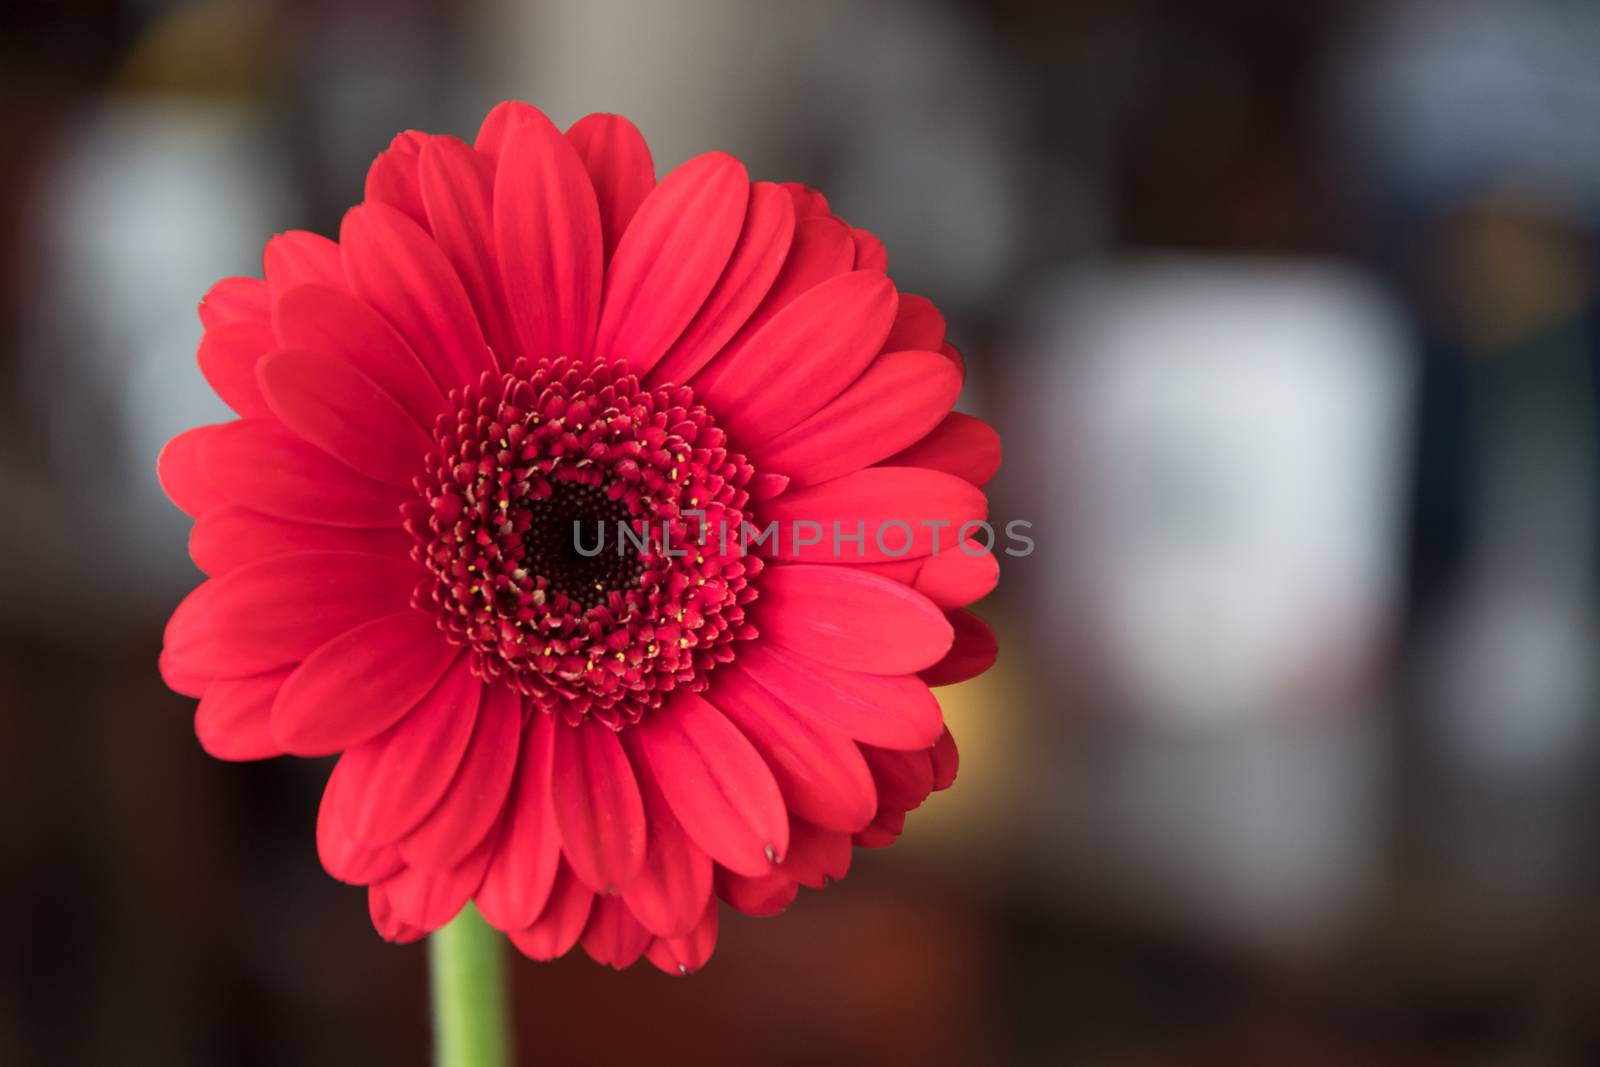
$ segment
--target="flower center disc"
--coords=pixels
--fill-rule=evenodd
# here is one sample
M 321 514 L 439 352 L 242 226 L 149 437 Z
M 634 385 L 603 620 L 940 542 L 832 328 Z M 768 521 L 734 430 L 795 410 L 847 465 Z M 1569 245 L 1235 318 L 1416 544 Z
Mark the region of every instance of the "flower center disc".
M 761 560 L 738 552 L 752 468 L 742 455 L 727 451 L 727 437 L 684 385 L 645 389 L 622 365 L 561 360 L 519 364 L 501 376 L 485 375 L 477 386 L 451 393 L 457 412 L 439 418 L 416 501 L 406 507 L 406 526 L 416 540 L 413 556 L 431 572 L 414 597 L 418 606 L 433 611 L 448 639 L 472 650 L 474 671 L 487 680 L 502 680 L 541 708 L 574 723 L 591 714 L 615 729 L 633 721 L 679 686 L 703 690 L 708 672 L 733 658 L 732 642 L 756 636 L 745 615 Z
M 529 503 L 530 524 L 522 536 L 525 566 L 545 582 L 546 593 L 563 595 L 587 610 L 605 603 L 607 593 L 636 587 L 645 567 L 639 547 L 621 531 L 636 533 L 639 528 L 623 500 L 611 500 L 603 487 L 574 482 L 553 483 L 551 497 Z

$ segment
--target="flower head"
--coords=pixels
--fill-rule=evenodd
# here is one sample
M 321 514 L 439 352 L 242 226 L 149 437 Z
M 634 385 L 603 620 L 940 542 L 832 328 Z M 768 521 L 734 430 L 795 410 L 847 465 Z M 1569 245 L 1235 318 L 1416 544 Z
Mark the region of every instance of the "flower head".
M 160 667 L 172 688 L 200 698 L 195 727 L 205 749 L 224 759 L 338 755 L 317 818 L 318 854 L 334 878 L 367 886 L 373 923 L 390 940 L 412 940 L 446 923 L 470 899 L 530 957 L 552 959 L 580 942 L 593 958 L 621 968 L 644 956 L 672 974 L 700 967 L 715 946 L 718 896 L 746 914 L 769 915 L 847 871 L 852 847 L 891 844 L 910 810 L 955 778 L 956 751 L 930 687 L 974 676 L 994 660 L 994 637 L 965 607 L 995 584 L 993 556 L 958 544 L 963 526 L 987 516 L 982 487 L 999 465 L 999 440 L 983 422 L 951 411 L 964 373 L 940 315 L 926 299 L 895 292 L 880 242 L 836 218 L 816 191 L 750 180 L 740 162 L 721 152 L 695 157 L 657 183 L 647 145 L 625 118 L 595 114 L 562 133 L 531 106 L 507 102 L 490 113 L 474 144 L 408 131 L 377 159 L 336 243 L 306 232 L 281 233 L 266 245 L 264 279 L 224 279 L 202 302 L 201 372 L 240 418 L 180 434 L 161 455 L 159 473 L 170 498 L 195 520 L 190 553 L 207 576 L 168 623 Z

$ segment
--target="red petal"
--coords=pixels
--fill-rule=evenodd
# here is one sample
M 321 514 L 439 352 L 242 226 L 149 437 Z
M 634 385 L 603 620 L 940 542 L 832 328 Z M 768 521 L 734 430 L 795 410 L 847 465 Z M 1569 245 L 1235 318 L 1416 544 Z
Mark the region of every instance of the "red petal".
M 272 353 L 257 365 L 257 376 L 273 410 L 290 430 L 363 475 L 405 490 L 422 469 L 422 461 L 433 441 L 398 402 L 354 366 L 337 357 L 292 350 Z
M 968 611 L 955 611 L 947 614 L 954 630 L 954 640 L 950 650 L 938 663 L 920 672 L 923 679 L 931 686 L 949 685 L 975 677 L 987 671 L 997 659 L 998 647 L 995 635 L 983 620 Z
M 516 125 L 507 139 L 497 172 L 494 194 L 495 237 L 502 278 L 524 356 L 533 360 L 563 357 L 583 359 L 591 354 L 602 294 L 603 244 L 595 192 L 576 150 L 542 114 Z
M 752 315 L 768 293 L 784 263 L 796 231 L 791 199 L 773 183 L 757 182 L 751 188 L 749 202 L 740 235 L 724 271 L 690 323 L 648 375 L 651 384 L 684 383 L 707 364 Z
M 535 960 L 550 960 L 562 956 L 574 946 L 584 929 L 596 898 L 592 890 L 577 877 L 565 862 L 559 866 L 548 901 L 539 919 L 524 930 L 509 932 L 510 939 L 523 954 Z
M 200 439 L 200 464 L 203 477 L 230 501 L 285 519 L 339 526 L 362 527 L 398 526 L 401 520 L 400 507 L 414 495 L 364 477 L 319 448 L 301 439 L 276 420 L 259 419 L 235 422 L 216 427 Z
M 982 598 L 994 589 L 999 580 L 999 565 L 993 551 L 975 551 L 982 546 L 968 541 L 959 550 L 928 557 L 912 585 L 940 607 L 947 609 L 965 606 Z
M 392 846 L 369 846 L 359 843 L 342 822 L 343 809 L 339 791 L 332 789 L 332 779 L 330 775 L 330 788 L 325 788 L 318 814 L 316 836 L 318 855 L 324 868 L 331 877 L 348 884 L 365 885 L 382 881 L 399 872 L 404 866 L 397 849 Z
M 868 231 L 860 228 L 852 228 L 851 233 L 854 249 L 853 270 L 867 270 L 886 271 L 888 263 L 886 250 L 881 240 Z
M 668 702 L 645 717 L 634 729 L 652 770 L 674 812 L 690 838 L 719 863 L 750 875 L 763 874 L 786 853 L 788 842 L 788 817 L 781 793 L 769 768 L 749 741 L 717 709 L 698 696 L 680 689 Z
M 506 142 L 515 130 L 528 123 L 544 124 L 549 122 L 542 112 L 530 105 L 519 101 L 504 101 L 490 110 L 481 125 L 473 147 L 492 161 L 497 161 L 504 150 Z
M 957 776 L 959 764 L 959 753 L 952 734 L 946 726 L 938 741 L 930 750 L 934 774 L 934 791 L 948 789 L 954 782 Z
M 220 398 L 239 415 L 247 418 L 267 416 L 271 414 L 255 377 L 255 367 L 258 360 L 276 344 L 271 325 L 262 319 L 223 325 L 206 331 L 197 350 L 197 361 L 203 375 Z
M 797 219 L 807 219 L 815 217 L 830 217 L 831 213 L 827 199 L 822 193 L 800 182 L 785 182 L 780 186 L 792 199 Z
M 876 783 L 880 810 L 910 811 L 919 806 L 933 790 L 934 774 L 929 750 L 890 750 L 862 744 L 861 750 L 871 768 Z
M 644 201 L 620 241 L 606 273 L 604 302 L 594 347 L 604 358 L 625 360 L 631 372 L 642 375 L 654 366 L 699 310 L 720 277 L 738 239 L 751 189 L 744 166 L 726 153 L 712 152 L 694 158 L 672 171 Z
M 856 846 L 866 848 L 884 848 L 893 844 L 903 830 L 906 813 L 897 811 L 885 810 L 868 828 L 853 835 L 853 842 Z
M 881 831 L 893 837 L 899 836 L 903 832 L 907 813 L 894 811 L 883 811 L 874 823 L 870 831 Z
M 728 869 L 719 867 L 716 872 L 715 884 L 717 895 L 741 912 L 754 917 L 770 917 L 780 914 L 792 903 L 798 893 L 798 883 L 784 872 L 776 870 L 758 877 L 747 877 Z
M 475 382 L 483 372 L 496 370 L 465 289 L 440 248 L 418 223 L 385 204 L 368 202 L 347 212 L 341 230 L 341 249 L 346 274 L 353 292 L 389 320 L 444 390 Z
M 772 553 L 779 558 L 822 563 L 874 562 L 960 551 L 958 537 L 975 532 L 988 511 L 985 494 L 969 482 L 944 472 L 911 467 L 869 467 L 811 487 L 793 488 L 762 506 L 760 523 L 779 522 L 779 536 Z
M 276 694 L 289 674 L 287 669 L 248 678 L 217 681 L 208 687 L 196 710 L 195 731 L 203 749 L 216 758 L 227 760 L 258 760 L 283 754 L 269 731 L 270 711 Z
M 227 504 L 205 513 L 192 528 L 189 541 L 190 554 L 196 565 L 209 576 L 216 577 L 242 566 L 274 556 L 297 552 L 322 550 L 349 551 L 407 558 L 415 541 L 400 527 L 360 529 L 303 523 L 271 517 L 237 505 Z
M 887 676 L 832 669 L 818 662 L 784 652 L 763 641 L 741 646 L 738 665 L 796 713 L 829 722 L 856 739 L 889 748 L 924 748 L 934 743 L 943 727 L 941 711 L 927 685 L 916 676 Z
M 228 657 L 219 657 L 217 653 L 225 651 L 216 639 L 214 620 L 216 613 L 216 596 L 222 580 L 212 579 L 202 583 L 190 591 L 176 607 L 165 625 L 160 665 L 164 678 L 170 675 L 210 679 L 226 676 L 244 677 L 280 667 L 293 660 L 274 662 L 254 669 L 226 670 L 236 664 Z
M 622 898 L 635 918 L 654 935 L 668 938 L 688 934 L 700 920 L 711 895 L 711 862 L 708 856 L 687 837 L 640 748 L 635 730 L 624 730 L 624 740 L 637 776 L 645 808 L 648 837 L 644 864 L 623 891 Z
M 438 872 L 409 867 L 383 882 L 383 890 L 388 896 L 394 917 L 401 922 L 430 932 L 444 926 L 459 913 L 481 884 L 494 841 L 486 839 L 466 859 L 450 870 Z
M 979 419 L 960 412 L 951 412 L 926 437 L 886 460 L 884 466 L 926 468 L 946 472 L 978 486 L 986 485 L 998 470 L 1001 462 L 1001 448 L 998 436 L 991 426 Z
M 369 915 L 376 931 L 386 941 L 399 944 L 413 943 L 427 936 L 428 931 L 401 921 L 396 917 L 386 891 L 380 883 L 368 886 Z
M 421 143 L 428 136 L 420 132 L 408 130 L 396 135 L 389 148 L 380 154 L 369 169 L 365 184 L 365 200 L 394 208 L 422 226 L 427 226 L 427 217 L 420 190 L 418 157 Z
M 171 654 L 163 650 L 158 657 L 158 670 L 163 681 L 171 690 L 183 695 L 198 698 L 203 698 L 212 685 L 216 684 L 216 679 L 207 673 L 202 673 L 191 670 L 188 665 L 175 661 Z
M 751 480 L 748 487 L 750 499 L 757 502 L 772 499 L 786 490 L 790 482 L 788 476 L 767 472 L 758 472 Z
M 204 476 L 200 461 L 201 444 L 220 426 L 201 426 L 186 431 L 171 439 L 164 447 L 157 460 L 157 475 L 163 490 L 176 507 L 192 517 L 197 517 L 227 503 L 227 497 Z
M 418 705 L 442 677 L 460 651 L 441 637 L 431 614 L 409 609 L 359 625 L 315 649 L 286 681 L 273 706 L 271 726 L 273 735 L 286 752 L 307 756 L 329 755 L 376 736 Z
M 673 975 L 686 975 L 702 968 L 714 951 L 718 928 L 718 909 L 716 901 L 713 897 L 708 903 L 700 921 L 690 933 L 682 937 L 654 940 L 645 952 L 649 960 L 664 972 Z
M 740 730 L 761 755 L 778 784 L 787 808 L 806 819 L 835 830 L 856 831 L 870 822 L 878 807 L 872 775 L 858 747 L 847 734 L 830 724 L 795 714 L 779 699 L 744 672 L 737 662 L 722 667 L 715 673 L 709 700 Z
M 880 460 L 926 435 L 950 410 L 961 390 L 961 378 L 946 358 L 935 352 L 902 351 L 880 355 L 851 386 L 808 418 L 754 450 L 749 457 L 758 469 L 788 474 L 796 485 L 807 485 L 829 480 Z
M 337 764 L 328 786 L 338 795 L 342 824 L 356 840 L 372 845 L 396 843 L 433 811 L 457 774 L 477 720 L 482 683 L 472 676 L 470 658 L 462 655 L 412 710 L 382 734 L 347 749 Z
M 841 392 L 862 371 L 879 350 L 893 317 L 896 299 L 893 286 L 882 273 L 862 271 L 840 275 L 812 288 L 779 312 L 739 350 L 728 356 L 700 396 L 729 433 L 750 444 L 759 444 L 798 423 Z
M 521 697 L 505 685 L 492 685 L 484 692 L 472 738 L 449 789 L 419 826 L 399 843 L 401 854 L 408 864 L 428 870 L 444 870 L 454 865 L 482 843 L 498 823 L 507 802 L 516 768 L 522 721 Z
M 652 939 L 652 935 L 631 915 L 620 897 L 601 896 L 594 905 L 581 939 L 585 950 L 595 962 L 621 970 L 636 962 Z
M 486 921 L 507 932 L 524 929 L 536 921 L 550 898 L 561 856 L 561 841 L 550 796 L 554 738 L 558 725 L 551 715 L 534 712 L 525 728 L 516 778 L 507 804 L 506 821 L 476 902 Z
M 420 161 L 421 191 L 433 237 L 458 275 L 471 301 L 488 344 L 502 367 L 510 367 L 517 357 L 516 338 L 493 244 L 492 206 L 495 166 L 489 159 L 454 137 L 429 137 L 422 146 Z
M 180 604 L 166 626 L 164 647 L 178 670 L 210 677 L 245 677 L 297 663 L 330 640 L 369 620 L 407 609 L 417 573 L 413 562 L 396 558 L 345 552 L 302 552 L 257 562 L 203 583 Z
M 264 252 L 264 271 L 269 288 L 277 295 L 300 285 L 313 284 L 342 288 L 345 281 L 340 251 L 336 243 L 321 235 L 301 230 L 292 230 L 275 236 L 267 242 Z
M 202 299 L 198 309 L 199 317 L 205 329 L 210 330 L 230 323 L 263 321 L 270 315 L 271 295 L 268 285 L 260 279 L 236 277 L 223 279 L 215 283 Z
M 872 563 L 848 563 L 843 565 L 887 578 L 915 588 L 917 576 L 929 561 L 937 557 L 925 556 L 923 557 L 909 557 L 886 562 Z
M 571 126 L 566 133 L 589 175 L 594 188 L 601 221 L 605 257 L 608 262 L 634 215 L 656 184 L 654 164 L 645 139 L 628 119 L 612 114 L 591 114 Z
M 801 819 L 793 819 L 791 823 L 791 850 L 784 866 L 784 873 L 801 884 L 815 889 L 825 888 L 830 881 L 840 880 L 848 873 L 852 854 L 852 842 L 850 833 L 820 828 Z
M 993 590 L 999 579 L 999 565 L 994 553 L 982 550 L 978 541 L 970 540 L 958 549 L 947 549 L 936 555 L 884 563 L 851 565 L 909 585 L 929 598 L 936 606 L 946 610 L 963 607 L 980 599 Z
M 952 345 L 947 342 L 940 346 L 940 351 L 953 363 L 964 378 L 966 373 L 966 369 L 965 362 L 960 352 Z
M 901 293 L 896 318 L 885 341 L 885 351 L 915 350 L 939 351 L 945 341 L 947 328 L 945 319 L 932 302 L 921 295 Z
M 840 668 L 885 675 L 909 674 L 937 662 L 951 647 L 951 625 L 925 597 L 897 582 L 850 568 L 794 565 L 767 568 L 762 577 L 761 596 L 754 609 L 755 624 L 764 638 L 800 654 Z
M 390 324 L 367 304 L 343 291 L 323 286 L 302 286 L 281 294 L 274 308 L 274 327 L 281 347 L 306 350 L 344 359 L 367 376 L 404 407 L 425 430 L 433 426 L 436 416 L 446 408 L 446 397 L 416 355 Z
M 633 770 L 616 734 L 593 718 L 587 718 L 574 728 L 557 723 L 551 790 L 556 819 L 562 835 L 563 850 L 576 875 L 598 892 L 615 893 L 628 884 L 643 863 L 646 839 L 643 804 Z
M 697 389 L 703 389 L 716 380 L 731 362 L 775 315 L 799 297 L 824 281 L 850 271 L 854 255 L 853 245 L 847 228 L 831 216 L 797 221 L 781 269 L 762 299 L 733 337 L 699 373 L 693 383 Z

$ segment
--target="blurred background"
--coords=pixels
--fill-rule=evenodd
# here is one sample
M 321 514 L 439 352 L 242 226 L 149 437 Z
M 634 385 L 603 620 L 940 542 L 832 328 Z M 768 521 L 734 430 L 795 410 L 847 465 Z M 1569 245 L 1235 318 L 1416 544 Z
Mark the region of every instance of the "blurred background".
M 943 696 L 963 756 L 959 783 L 915 813 L 894 850 L 858 853 L 845 885 L 802 896 L 780 922 L 726 916 L 713 965 L 689 981 L 603 971 L 583 957 L 513 967 L 520 1043 L 529 1062 L 1200 1065 L 1600 1064 L 1600 842 L 1597 639 L 1596 225 L 1600 210 L 1600 6 L 1585 0 L 952 0 L 848 2 L 509 0 L 7 0 L 0 8 L 0 984 L 0 1064 L 422 1064 L 429 1045 L 424 949 L 383 945 L 368 927 L 365 895 L 322 874 L 311 834 L 324 765 L 299 760 L 228 766 L 203 756 L 191 733 L 192 702 L 165 691 L 154 670 L 164 616 L 198 577 L 185 556 L 186 521 L 159 493 L 153 458 L 169 435 L 222 414 L 194 366 L 197 299 L 218 276 L 256 273 L 265 237 L 292 226 L 333 234 L 375 154 L 406 126 L 468 136 L 495 101 L 526 98 L 564 125 L 592 110 L 627 113 L 650 139 L 660 171 L 711 147 L 736 152 L 761 179 L 808 181 L 888 244 L 896 283 L 940 303 L 971 369 L 962 407 L 999 425 L 1008 461 L 991 488 L 996 522 L 1031 521 L 1036 552 L 1004 561 L 1000 590 L 978 608 L 1002 635 L 999 666 Z

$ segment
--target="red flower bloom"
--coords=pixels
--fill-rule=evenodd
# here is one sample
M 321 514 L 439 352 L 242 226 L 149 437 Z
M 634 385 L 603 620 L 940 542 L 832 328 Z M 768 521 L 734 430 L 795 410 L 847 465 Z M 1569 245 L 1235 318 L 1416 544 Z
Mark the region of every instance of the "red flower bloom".
M 172 688 L 200 698 L 195 727 L 205 749 L 223 759 L 341 755 L 326 786 L 316 832 L 322 862 L 336 879 L 368 886 L 373 923 L 387 939 L 412 940 L 446 923 L 470 899 L 530 957 L 552 959 L 580 941 L 593 958 L 622 968 L 642 955 L 671 973 L 702 966 L 716 941 L 717 895 L 750 915 L 780 912 L 798 889 L 845 875 L 853 844 L 878 848 L 898 836 L 907 812 L 954 779 L 957 752 L 928 686 L 974 676 L 994 660 L 993 635 L 963 608 L 994 586 L 995 559 L 952 550 L 955 529 L 987 514 L 981 488 L 999 465 L 999 440 L 983 422 L 951 412 L 964 370 L 928 300 L 895 293 L 880 242 L 831 215 L 822 196 L 801 186 L 751 182 L 737 159 L 709 152 L 656 180 L 646 143 L 624 118 L 591 115 L 562 135 L 537 109 L 508 102 L 491 112 L 474 144 L 408 131 L 377 159 L 336 243 L 303 231 L 278 235 L 265 247 L 265 278 L 219 281 L 201 305 L 200 369 L 240 419 L 184 432 L 162 452 L 159 475 L 173 502 L 196 519 L 190 552 L 208 578 L 173 613 L 160 665 Z M 582 544 L 621 524 L 641 540 L 590 555 Z M 741 552 L 740 534 L 776 523 L 779 533 Z M 927 523 L 951 523 L 939 553 Z

